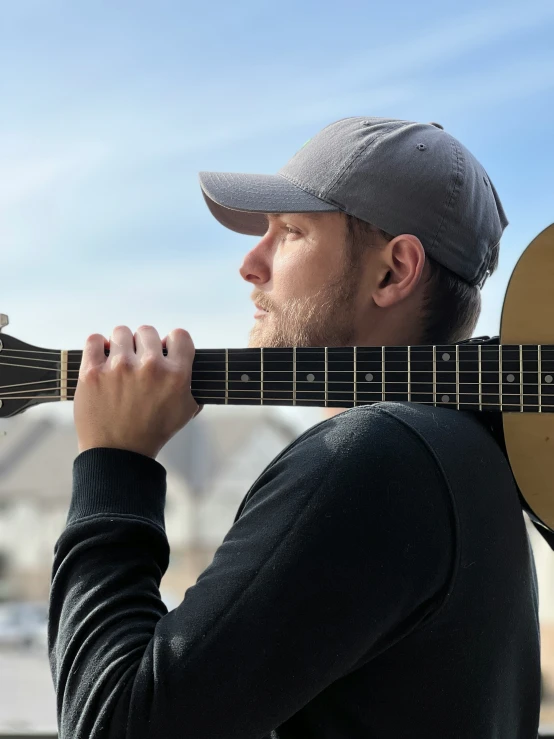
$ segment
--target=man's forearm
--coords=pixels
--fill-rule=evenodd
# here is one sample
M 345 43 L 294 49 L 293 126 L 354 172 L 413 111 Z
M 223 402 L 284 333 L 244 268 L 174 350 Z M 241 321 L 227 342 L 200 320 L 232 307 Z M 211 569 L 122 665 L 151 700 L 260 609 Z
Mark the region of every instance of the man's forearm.
M 131 689 L 144 671 L 157 622 L 168 612 L 159 594 L 159 585 L 169 563 L 169 545 L 163 527 L 163 507 L 165 499 L 165 469 L 157 463 L 139 454 L 110 449 L 94 449 L 79 455 L 74 468 L 74 490 L 66 528 L 56 543 L 49 608 L 48 641 L 50 664 L 58 701 L 57 706 L 60 739 L 92 737 L 126 737 L 132 700 Z M 141 679 L 141 701 L 148 700 L 148 682 Z M 133 729 L 133 737 L 153 735 L 145 728 Z M 114 484 L 119 472 L 125 471 L 125 478 Z

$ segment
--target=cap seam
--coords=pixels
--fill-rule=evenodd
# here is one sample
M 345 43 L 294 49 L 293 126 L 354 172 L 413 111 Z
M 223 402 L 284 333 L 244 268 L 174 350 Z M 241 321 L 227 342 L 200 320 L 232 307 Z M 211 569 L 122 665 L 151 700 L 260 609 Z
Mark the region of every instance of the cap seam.
M 500 238 L 491 246 L 489 245 L 486 253 L 482 263 L 475 277 L 470 282 L 471 285 L 474 286 L 478 285 L 481 290 L 486 280 L 485 276 L 489 270 L 491 259 L 492 250 L 500 244 Z
M 330 202 L 327 197 L 324 196 L 323 193 L 303 184 L 302 184 L 293 176 L 278 171 L 278 176 L 282 177 L 303 191 L 307 193 L 316 197 L 325 202 Z M 336 203 L 333 202 L 329 204 L 335 205 Z
M 374 144 L 386 134 L 390 132 L 391 127 L 389 126 L 384 130 L 368 140 L 358 151 L 353 154 L 351 160 L 345 164 L 342 170 L 328 186 L 327 189 L 327 193 L 337 186 L 361 155 L 366 152 L 370 145 Z
M 453 176 L 453 184 L 444 204 L 442 217 L 432 242 L 429 248 L 434 249 L 438 247 L 439 238 L 447 233 L 447 227 L 446 214 L 452 207 L 456 201 L 462 186 L 462 180 L 464 172 L 463 167 L 464 162 L 461 150 L 452 139 L 450 143 L 454 154 L 452 161 Z

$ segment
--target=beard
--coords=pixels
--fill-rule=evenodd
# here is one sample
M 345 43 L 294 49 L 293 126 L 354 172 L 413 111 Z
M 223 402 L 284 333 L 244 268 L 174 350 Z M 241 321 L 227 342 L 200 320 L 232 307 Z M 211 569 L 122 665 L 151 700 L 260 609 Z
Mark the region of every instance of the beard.
M 249 335 L 248 348 L 269 347 L 281 348 L 290 347 L 310 347 L 353 346 L 355 337 L 355 301 L 360 273 L 349 262 L 342 275 L 336 280 L 326 284 L 314 295 L 290 299 L 277 308 L 272 304 L 264 293 L 255 291 L 251 297 L 262 309 L 270 311 L 267 315 L 257 320 Z

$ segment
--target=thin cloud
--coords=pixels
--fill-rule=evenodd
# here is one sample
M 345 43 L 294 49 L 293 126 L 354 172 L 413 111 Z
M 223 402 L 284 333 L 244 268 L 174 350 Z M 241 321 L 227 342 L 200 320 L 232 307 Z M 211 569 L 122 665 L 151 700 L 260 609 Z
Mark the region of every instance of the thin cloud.
M 77 124 L 104 132 L 105 163 L 116 160 L 134 162 L 138 149 L 142 161 L 166 155 L 184 156 L 204 150 L 214 150 L 240 142 L 287 131 L 339 117 L 353 111 L 377 111 L 398 110 L 425 96 L 429 108 L 435 97 L 443 115 L 458 107 L 457 89 L 444 97 L 440 78 L 430 82 L 421 76 L 429 67 L 435 70 L 448 61 L 494 45 L 506 38 L 543 28 L 554 20 L 554 3 L 534 3 L 522 5 L 495 7 L 449 18 L 415 38 L 395 37 L 394 54 L 390 54 L 390 42 L 378 44 L 368 52 L 352 55 L 341 64 L 331 63 L 328 70 L 297 75 L 295 89 L 287 90 L 287 95 L 296 102 L 293 108 L 274 105 L 270 81 L 280 75 L 276 65 L 267 65 L 268 90 L 258 89 L 256 96 L 244 100 L 239 109 L 231 107 L 222 126 L 220 114 L 212 118 L 213 124 L 200 123 L 181 126 L 174 123 L 189 118 L 182 110 L 182 95 L 177 94 L 173 100 L 156 101 L 156 92 L 149 91 L 147 109 L 137 89 L 137 109 L 133 109 L 133 98 L 125 97 L 125 111 L 118 104 L 120 90 L 105 91 L 104 103 L 89 98 L 88 105 L 62 111 L 66 125 L 64 136 Z M 210 119 L 209 111 L 227 110 L 228 91 L 218 89 L 217 82 L 213 81 L 206 102 L 206 120 Z M 539 63 L 529 63 L 523 58 L 518 64 L 529 69 L 528 89 L 546 89 L 547 81 Z M 490 91 L 500 99 L 522 94 L 523 86 L 506 75 L 500 89 Z M 46 128 L 44 148 L 61 143 L 60 132 Z M 30 176 L 29 188 L 33 189 L 45 174 L 37 173 L 36 177 Z M 65 143 L 79 147 L 83 144 L 74 137 Z M 473 104 L 471 95 L 464 96 L 464 106 Z M 488 75 L 484 64 L 480 74 Z M 202 93 L 195 90 L 195 97 L 202 97 Z M 25 192 L 25 174 L 22 196 Z M 464 86 L 463 77 L 458 82 Z
M 482 108 L 484 102 L 489 110 L 493 105 L 508 101 L 512 101 L 549 90 L 554 87 L 554 55 L 547 57 L 543 54 L 524 58 L 486 70 L 451 78 L 435 88 L 431 97 L 426 103 L 432 102 L 434 96 L 442 111 L 453 112 L 461 108 L 467 110 Z
M 2 177 L 0 181 L 0 209 L 17 206 L 53 187 L 72 187 L 77 179 L 85 177 L 97 167 L 101 165 L 106 153 L 104 147 L 89 144 L 80 146 L 77 151 L 72 141 L 65 151 L 57 156 L 40 154 L 32 158 L 17 158 L 11 155 L 11 161 L 1 157 L 2 165 Z
M 404 78 L 430 66 L 437 67 L 447 61 L 472 53 L 479 47 L 490 47 L 507 37 L 542 28 L 554 19 L 554 4 L 550 2 L 528 2 L 511 6 L 501 5 L 462 15 L 447 18 L 428 33 L 418 33 L 416 38 L 394 37 L 394 53 L 391 52 L 391 38 L 387 33 L 387 43 L 376 46 L 368 52 L 351 56 L 343 65 L 331 72 L 331 81 L 326 74 L 325 79 L 327 83 L 347 85 L 351 87 L 377 79 L 381 82 L 399 74 Z M 378 42 L 378 30 L 374 39 Z

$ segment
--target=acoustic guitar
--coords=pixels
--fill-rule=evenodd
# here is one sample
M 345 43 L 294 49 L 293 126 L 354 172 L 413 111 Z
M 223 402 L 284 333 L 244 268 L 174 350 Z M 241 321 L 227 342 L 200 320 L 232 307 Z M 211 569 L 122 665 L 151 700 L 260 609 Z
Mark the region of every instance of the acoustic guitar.
M 197 349 L 192 370 L 191 392 L 199 404 L 336 407 L 346 408 L 386 401 L 402 401 L 494 415 L 502 424 L 506 452 L 516 481 L 533 521 L 554 531 L 554 223 L 538 235 L 525 250 L 512 273 L 504 299 L 499 337 L 477 337 L 452 345 L 423 346 L 311 347 L 273 348 Z M 54 350 L 31 345 L 0 332 L 0 417 L 11 417 L 41 403 L 74 399 L 82 355 L 81 350 Z M 1 315 L 0 329 L 8 323 L 7 316 Z

